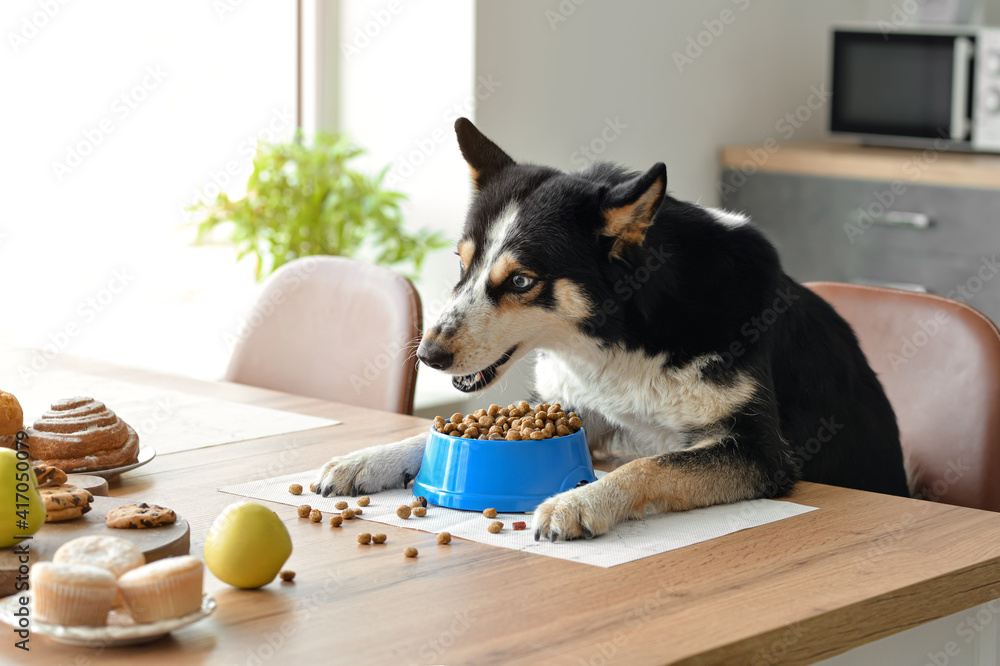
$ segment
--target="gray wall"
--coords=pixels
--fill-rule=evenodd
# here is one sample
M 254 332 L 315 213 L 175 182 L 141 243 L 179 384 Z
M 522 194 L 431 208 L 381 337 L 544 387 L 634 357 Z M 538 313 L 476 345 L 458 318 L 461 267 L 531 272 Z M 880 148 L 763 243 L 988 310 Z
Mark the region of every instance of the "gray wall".
M 893 0 L 772 0 L 713 0 L 689 2 L 575 0 L 515 0 L 502 2 L 478 1 L 476 23 L 476 69 L 479 76 L 491 76 L 503 84 L 498 93 L 477 105 L 476 124 L 516 158 L 572 169 L 584 163 L 578 147 L 593 142 L 599 150 L 606 119 L 617 119 L 625 126 L 599 156 L 642 169 L 662 160 L 668 165 L 668 189 L 680 198 L 714 204 L 718 201 L 716 156 L 719 146 L 731 143 L 817 139 L 823 135 L 826 109 L 799 111 L 811 117 L 797 128 L 781 119 L 808 102 L 812 90 L 827 82 L 829 25 L 842 21 L 893 21 Z M 705 46 L 691 48 L 692 61 L 678 65 L 674 59 L 700 40 Z

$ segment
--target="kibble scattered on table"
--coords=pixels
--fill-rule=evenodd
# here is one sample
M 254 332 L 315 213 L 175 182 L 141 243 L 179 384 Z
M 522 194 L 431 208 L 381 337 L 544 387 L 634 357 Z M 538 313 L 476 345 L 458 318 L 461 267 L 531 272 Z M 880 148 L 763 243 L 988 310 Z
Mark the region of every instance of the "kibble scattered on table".
M 410 508 L 414 508 L 421 507 L 422 506 L 419 500 L 415 500 L 411 502 L 410 502 L 409 506 Z
M 422 517 L 426 516 L 427 512 L 426 507 L 418 506 L 412 509 L 412 514 L 418 517 Z
M 351 510 L 354 512 L 355 516 L 363 514 L 363 510 L 359 507 L 357 507 Z
M 329 517 L 329 524 L 333 527 L 340 527 L 343 523 L 344 519 L 342 515 L 336 514 Z
M 524 521 L 517 521 L 512 523 L 512 529 L 515 530 L 525 530 L 526 528 L 526 522 Z
M 437 535 L 436 540 L 438 544 L 449 544 L 451 540 L 451 535 L 447 532 L 442 532 Z
M 284 582 L 292 582 L 295 577 L 295 572 L 291 570 L 282 570 L 279 574 L 280 579 Z
M 489 525 L 487 529 L 491 533 L 496 534 L 502 531 L 503 527 L 503 522 L 495 521 Z
M 357 505 L 361 507 L 365 507 L 369 505 L 370 501 L 370 496 L 363 496 L 357 499 Z
M 418 496 L 417 498 L 416 496 L 416 501 L 418 501 L 422 507 L 426 508 L 428 505 L 428 501 L 426 497 L 422 496 Z
M 310 505 L 301 505 L 297 507 L 297 513 L 299 517 L 305 518 L 309 516 L 312 509 Z
M 317 484 L 313 483 L 311 483 L 309 487 L 311 492 L 315 493 L 317 490 Z
M 357 540 L 359 544 L 370 544 L 372 540 L 372 534 L 364 532 L 357 535 Z
M 483 511 L 483 515 L 488 518 L 494 518 L 498 515 L 496 508 L 488 508 Z
M 321 522 L 323 517 L 321 511 L 317 509 L 312 509 L 309 514 L 309 518 L 312 522 L 317 523 Z
M 339 510 L 343 510 L 348 508 L 348 502 L 341 500 L 342 501 L 337 501 L 335 504 L 335 508 Z
M 289 487 L 289 493 L 296 495 L 300 495 L 303 491 L 303 487 L 299 484 L 291 484 Z
M 418 550 L 413 547 L 407 547 L 404 551 L 404 555 L 409 558 L 414 558 L 418 556 Z
M 341 512 L 341 517 L 342 516 L 344 520 L 350 520 L 354 519 L 355 515 L 355 511 L 351 509 L 346 509 Z
M 411 507 L 404 505 L 399 506 L 396 511 L 397 516 L 404 519 L 408 519 L 411 514 Z
M 387 535 L 382 533 L 377 533 L 372 536 L 372 542 L 376 544 L 381 544 L 385 543 L 387 539 Z

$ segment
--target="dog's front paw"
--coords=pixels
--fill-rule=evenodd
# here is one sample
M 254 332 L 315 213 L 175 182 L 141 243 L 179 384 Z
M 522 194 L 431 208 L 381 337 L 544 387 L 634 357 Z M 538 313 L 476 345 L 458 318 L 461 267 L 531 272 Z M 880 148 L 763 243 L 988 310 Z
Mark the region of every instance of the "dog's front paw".
M 327 497 L 334 495 L 347 495 L 356 496 L 360 494 L 375 493 L 393 487 L 405 487 L 414 477 L 417 470 L 412 469 L 405 457 L 399 455 L 389 447 L 371 447 L 333 458 L 323 466 L 315 493 Z
M 570 490 L 550 498 L 540 505 L 535 512 L 535 540 L 544 537 L 554 541 L 561 538 L 566 540 L 582 538 L 589 539 L 605 533 L 621 520 L 623 507 L 616 507 L 612 499 L 605 494 L 603 486 L 599 482 Z

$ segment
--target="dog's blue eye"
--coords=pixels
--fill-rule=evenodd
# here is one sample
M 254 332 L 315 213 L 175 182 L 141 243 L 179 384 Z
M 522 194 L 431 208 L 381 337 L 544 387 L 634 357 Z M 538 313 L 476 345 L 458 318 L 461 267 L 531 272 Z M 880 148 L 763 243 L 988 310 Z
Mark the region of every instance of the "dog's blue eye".
M 528 291 L 535 283 L 535 279 L 521 274 L 515 274 L 509 278 L 509 283 L 514 291 Z

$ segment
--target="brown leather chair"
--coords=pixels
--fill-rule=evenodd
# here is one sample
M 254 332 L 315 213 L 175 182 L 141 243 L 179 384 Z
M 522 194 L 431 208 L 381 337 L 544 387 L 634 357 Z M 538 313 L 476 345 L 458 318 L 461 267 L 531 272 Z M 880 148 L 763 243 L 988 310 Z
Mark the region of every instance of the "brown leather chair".
M 852 326 L 865 354 L 882 383 L 897 415 L 911 492 L 917 497 L 968 507 L 1000 511 L 1000 332 L 994 323 L 977 310 L 957 300 L 934 295 L 873 286 L 827 282 L 812 282 L 805 285 L 832 305 Z
M 283 266 L 269 278 L 249 315 L 225 375 L 225 380 L 399 413 L 412 414 L 417 368 L 413 351 L 423 329 L 419 295 L 409 280 L 384 267 L 350 259 L 324 256 L 298 259 Z

